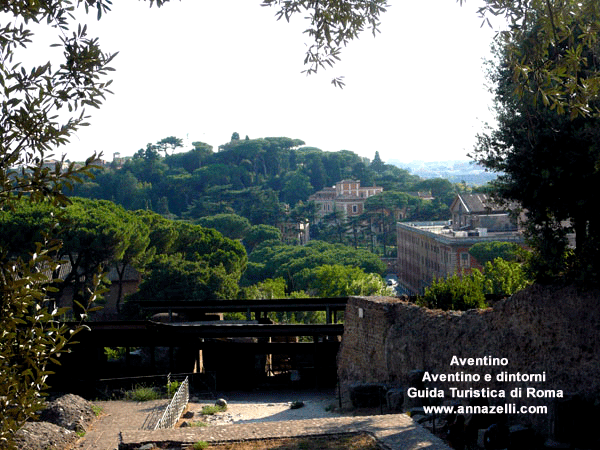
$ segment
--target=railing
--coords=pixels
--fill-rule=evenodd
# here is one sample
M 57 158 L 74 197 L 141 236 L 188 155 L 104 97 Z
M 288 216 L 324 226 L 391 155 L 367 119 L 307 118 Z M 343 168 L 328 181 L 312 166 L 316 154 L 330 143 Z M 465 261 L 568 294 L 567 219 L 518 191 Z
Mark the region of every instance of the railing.
M 177 390 L 162 416 L 156 425 L 154 429 L 162 429 L 173 428 L 181 416 L 189 400 L 189 381 L 187 376 Z

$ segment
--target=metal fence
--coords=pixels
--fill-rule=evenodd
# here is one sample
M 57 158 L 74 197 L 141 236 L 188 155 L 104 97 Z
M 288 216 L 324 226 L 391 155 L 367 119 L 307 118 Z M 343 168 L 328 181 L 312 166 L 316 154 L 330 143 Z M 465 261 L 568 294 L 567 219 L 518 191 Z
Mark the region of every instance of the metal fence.
M 189 400 L 189 381 L 187 376 L 179 387 L 154 429 L 160 429 L 173 428 L 181 416 Z

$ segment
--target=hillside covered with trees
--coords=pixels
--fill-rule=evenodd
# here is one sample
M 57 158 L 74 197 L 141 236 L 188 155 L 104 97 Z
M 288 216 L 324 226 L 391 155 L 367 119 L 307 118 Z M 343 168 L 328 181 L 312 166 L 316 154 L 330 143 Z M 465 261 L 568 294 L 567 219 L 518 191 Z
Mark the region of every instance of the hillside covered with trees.
M 129 210 L 151 210 L 167 218 L 180 219 L 218 229 L 230 237 L 240 239 L 255 225 L 277 226 L 283 223 L 315 222 L 316 206 L 308 201 L 309 196 L 344 179 L 360 180 L 362 186 L 382 186 L 385 192 L 367 201 L 366 212 L 359 220 L 379 224 L 380 240 L 393 247 L 393 223 L 398 217 L 398 211 L 405 211 L 409 220 L 444 220 L 448 218 L 448 208 L 456 192 L 467 187 L 441 179 L 424 180 L 398 167 L 384 163 L 376 150 L 372 161 L 350 151 L 326 152 L 316 148 L 303 146 L 303 141 L 286 137 L 251 139 L 239 139 L 238 133 L 233 133 L 232 140 L 215 150 L 203 142 L 194 142 L 192 150 L 173 153 L 182 146 L 182 140 L 175 137 L 166 138 L 137 151 L 131 158 L 117 159 L 95 172 L 95 178 L 74 186 L 68 193 L 72 196 L 110 200 Z M 340 217 L 332 214 L 318 227 L 311 227 L 311 238 L 366 247 L 373 239 L 368 228 L 357 229 L 357 223 L 340 222 Z M 419 192 L 433 195 L 434 200 L 419 198 Z
M 0 212 L 0 246 L 15 260 L 36 252 L 37 242 L 42 242 L 50 229 L 63 244 L 56 248 L 55 258 L 62 262 L 55 270 L 55 282 L 49 296 L 57 303 L 63 304 L 67 297 L 75 317 L 101 302 L 103 292 L 95 292 L 94 285 L 109 285 L 104 277 L 111 268 L 117 271 L 119 289 L 116 304 L 118 313 L 129 299 L 138 301 L 169 300 L 187 300 L 191 301 L 265 298 L 293 296 L 334 296 L 384 294 L 386 287 L 381 276 L 385 271 L 385 265 L 373 253 L 339 244 L 314 241 L 305 246 L 283 245 L 279 229 L 266 225 L 250 226 L 244 239 L 227 237 L 214 229 L 180 220 L 172 220 L 148 210 L 128 211 L 111 201 L 73 198 L 70 204 L 62 207 L 45 203 L 16 202 L 13 208 Z M 142 281 L 137 292 L 126 298 L 122 291 L 123 275 L 129 267 L 142 274 Z M 136 311 L 127 308 L 128 315 Z

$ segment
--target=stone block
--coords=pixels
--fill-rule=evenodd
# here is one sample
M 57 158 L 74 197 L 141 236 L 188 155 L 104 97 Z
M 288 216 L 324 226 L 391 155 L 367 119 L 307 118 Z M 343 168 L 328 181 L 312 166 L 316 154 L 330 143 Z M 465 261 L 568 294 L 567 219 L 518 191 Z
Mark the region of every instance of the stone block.
M 404 393 L 403 389 L 399 388 L 394 388 L 387 391 L 386 396 L 386 401 L 388 409 L 395 411 L 401 411 L 404 401 Z

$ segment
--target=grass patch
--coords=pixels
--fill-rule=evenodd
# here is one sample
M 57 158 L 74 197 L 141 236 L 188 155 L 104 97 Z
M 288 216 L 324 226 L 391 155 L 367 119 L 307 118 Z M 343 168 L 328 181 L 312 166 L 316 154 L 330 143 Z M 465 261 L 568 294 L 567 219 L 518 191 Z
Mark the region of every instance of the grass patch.
M 209 445 L 206 441 L 199 441 L 195 443 L 194 443 L 192 448 L 194 449 L 192 450 L 201 450 L 206 449 L 210 446 Z
M 125 400 L 139 401 L 139 402 L 155 400 L 162 398 L 161 394 L 155 388 L 143 386 L 137 386 L 132 390 L 125 392 Z
M 227 406 L 220 406 L 216 405 L 212 406 L 208 405 L 210 406 L 203 406 L 201 412 L 202 415 L 213 415 L 217 413 L 226 411 L 227 410 Z
M 201 421 L 193 421 L 195 422 L 190 422 L 189 425 L 191 427 L 207 427 L 208 425 L 208 423 Z
M 94 404 L 92 404 L 91 407 L 92 411 L 96 417 L 98 417 L 102 414 L 103 410 L 102 408 Z

